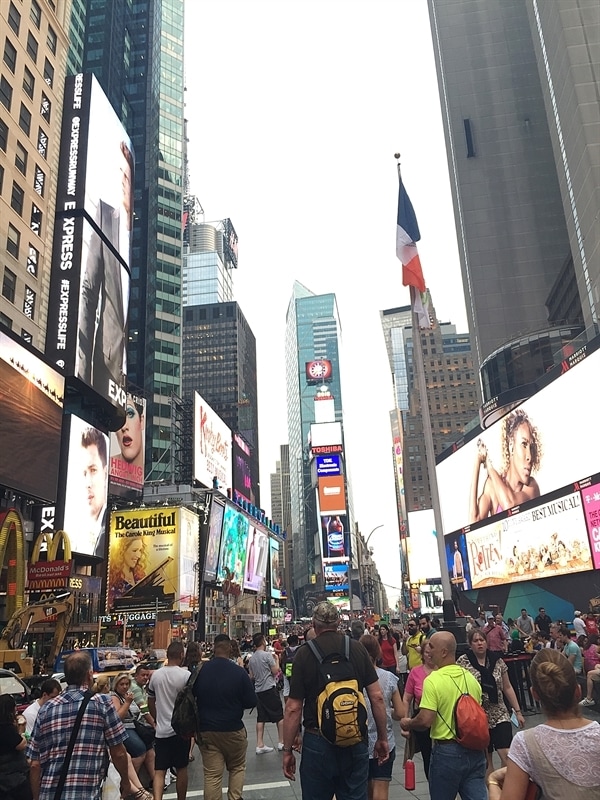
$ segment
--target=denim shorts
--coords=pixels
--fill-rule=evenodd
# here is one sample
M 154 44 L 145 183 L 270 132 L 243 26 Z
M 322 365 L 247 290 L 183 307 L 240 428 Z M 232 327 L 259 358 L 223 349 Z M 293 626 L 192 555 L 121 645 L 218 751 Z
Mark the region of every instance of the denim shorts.
M 378 764 L 378 760 L 374 758 L 369 759 L 369 772 L 368 776 L 369 780 L 390 781 L 392 780 L 392 774 L 395 757 L 395 746 L 389 753 L 389 759 L 381 765 Z

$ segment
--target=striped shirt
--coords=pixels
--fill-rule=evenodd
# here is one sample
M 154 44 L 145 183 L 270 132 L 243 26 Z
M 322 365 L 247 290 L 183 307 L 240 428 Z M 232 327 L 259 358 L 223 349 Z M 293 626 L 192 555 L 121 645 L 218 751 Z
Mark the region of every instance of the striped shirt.
M 120 744 L 128 737 L 108 694 L 96 694 L 91 699 L 84 713 L 69 766 L 66 782 L 62 794 L 62 800 L 99 800 L 108 763 L 107 748 Z M 74 723 L 86 688 L 70 685 L 63 693 L 43 705 L 38 715 L 26 753 L 29 759 L 39 761 L 42 773 L 40 800 L 53 800 Z

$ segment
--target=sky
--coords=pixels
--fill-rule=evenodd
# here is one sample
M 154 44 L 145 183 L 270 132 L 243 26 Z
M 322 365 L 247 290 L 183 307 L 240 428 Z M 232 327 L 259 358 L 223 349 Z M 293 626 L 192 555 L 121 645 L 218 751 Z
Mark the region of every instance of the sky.
M 409 304 L 409 290 L 401 285 L 401 267 L 394 253 L 398 187 L 395 153 L 400 152 L 403 181 L 413 203 L 421 232 L 419 254 L 439 320 L 454 322 L 461 333 L 467 326 L 434 61 L 426 0 L 187 0 L 185 26 L 186 109 L 190 189 L 201 201 L 207 221 L 230 217 L 239 237 L 239 267 L 234 278 L 234 294 L 257 339 L 261 506 L 270 511 L 269 479 L 287 437 L 284 348 L 285 317 L 295 279 L 317 294 L 335 292 L 341 321 L 345 371 L 341 376 L 347 457 L 352 477 L 355 517 L 365 537 L 379 524 L 369 543 L 392 605 L 399 594 L 398 520 L 396 510 L 389 412 L 393 407 L 392 382 L 380 320 L 380 310 Z

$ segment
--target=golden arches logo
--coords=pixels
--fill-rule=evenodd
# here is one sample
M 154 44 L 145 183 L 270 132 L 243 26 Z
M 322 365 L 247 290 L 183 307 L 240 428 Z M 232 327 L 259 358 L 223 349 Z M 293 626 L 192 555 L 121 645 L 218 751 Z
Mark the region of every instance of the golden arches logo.
M 70 541 L 67 532 L 60 530 L 52 533 L 44 532 L 39 535 L 35 543 L 30 560 L 31 565 L 37 563 L 40 558 L 41 547 L 46 543 L 47 551 L 47 560 L 52 561 L 59 560 L 57 556 L 61 542 L 63 546 L 63 561 L 69 562 L 72 558 Z
M 4 565 L 6 558 L 7 573 L 7 617 L 9 618 L 24 605 L 25 577 L 25 537 L 23 517 L 16 509 L 10 509 L 0 516 L 0 565 Z

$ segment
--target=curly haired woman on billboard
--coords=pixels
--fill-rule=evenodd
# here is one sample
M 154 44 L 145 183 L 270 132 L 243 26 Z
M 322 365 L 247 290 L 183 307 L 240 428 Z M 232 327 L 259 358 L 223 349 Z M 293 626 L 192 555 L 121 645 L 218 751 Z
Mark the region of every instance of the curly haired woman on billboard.
M 137 536 L 132 538 L 123 537 L 111 542 L 110 551 L 109 590 L 109 608 L 113 608 L 114 600 L 120 597 L 146 576 L 147 562 L 146 546 L 142 536 Z
M 538 430 L 531 422 L 523 409 L 517 409 L 505 417 L 502 423 L 501 441 L 503 464 L 500 472 L 493 464 L 485 444 L 480 438 L 477 443 L 477 455 L 471 488 L 470 505 L 470 519 L 471 523 L 480 521 L 488 517 L 540 496 L 540 488 L 532 474 L 541 466 L 541 444 Z M 483 466 L 487 473 L 481 494 L 478 496 L 479 477 Z

